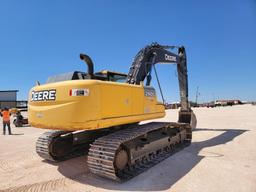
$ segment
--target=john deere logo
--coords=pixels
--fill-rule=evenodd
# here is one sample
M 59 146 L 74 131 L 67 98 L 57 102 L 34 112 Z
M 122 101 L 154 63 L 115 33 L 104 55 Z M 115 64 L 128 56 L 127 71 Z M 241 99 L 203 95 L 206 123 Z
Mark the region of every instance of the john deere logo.
M 45 90 L 41 91 L 32 91 L 31 94 L 31 101 L 40 101 L 55 100 L 56 98 L 56 90 Z

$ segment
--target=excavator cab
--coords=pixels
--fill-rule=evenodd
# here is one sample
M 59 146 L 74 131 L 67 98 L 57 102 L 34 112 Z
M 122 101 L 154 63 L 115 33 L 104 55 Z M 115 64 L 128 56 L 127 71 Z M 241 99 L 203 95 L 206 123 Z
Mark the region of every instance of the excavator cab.
M 91 77 L 87 73 L 79 71 L 73 71 L 75 72 L 70 72 L 56 75 L 49 77 L 46 82 L 48 85 L 48 83 L 52 83 L 64 81 L 75 80 L 80 80 L 91 79 Z M 98 80 L 107 81 L 118 82 L 122 82 L 124 83 L 126 81 L 127 75 L 123 73 L 115 72 L 107 70 L 104 70 L 94 73 L 94 79 Z
M 126 82 L 127 74 L 116 72 L 107 70 L 103 70 L 99 72 L 96 72 L 94 76 L 96 79 L 100 79 L 101 76 L 102 80 L 109 81 L 113 82 L 124 83 Z

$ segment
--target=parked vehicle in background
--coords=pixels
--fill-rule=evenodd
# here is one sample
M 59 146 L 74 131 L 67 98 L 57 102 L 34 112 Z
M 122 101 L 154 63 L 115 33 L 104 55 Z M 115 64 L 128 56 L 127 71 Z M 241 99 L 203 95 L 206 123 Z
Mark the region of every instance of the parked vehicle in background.
M 15 127 L 23 127 L 23 125 L 28 125 L 28 118 L 24 118 L 20 111 L 18 110 L 15 115 L 15 119 L 13 121 L 13 125 L 14 123 Z
M 216 100 L 215 102 L 215 106 L 231 106 L 240 104 L 244 104 L 239 100 Z

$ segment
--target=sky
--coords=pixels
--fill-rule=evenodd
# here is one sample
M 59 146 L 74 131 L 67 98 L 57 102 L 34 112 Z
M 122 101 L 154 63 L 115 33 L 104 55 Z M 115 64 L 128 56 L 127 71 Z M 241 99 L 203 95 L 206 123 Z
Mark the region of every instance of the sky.
M 157 42 L 166 45 L 184 45 L 187 52 L 189 83 L 189 99 L 195 102 L 197 86 L 200 94 L 197 101 L 204 102 L 219 99 L 225 99 L 256 100 L 256 0 L 228 0 L 224 1 L 198 0 L 191 1 L 181 0 L 147 0 L 143 1 L 133 0 L 43 0 L 0 0 L 0 67 L 1 75 L 0 90 L 18 89 L 18 100 L 27 99 L 29 90 L 34 86 L 36 81 L 44 83 L 49 76 L 72 71 L 87 71 L 87 67 L 79 58 L 79 53 L 86 53 L 93 59 L 96 71 L 107 69 L 127 73 L 134 57 L 140 49 L 153 42 Z M 158 65 L 156 66 L 166 101 L 174 102 L 179 100 L 179 94 L 176 65 Z M 157 85 L 153 83 L 157 90 Z

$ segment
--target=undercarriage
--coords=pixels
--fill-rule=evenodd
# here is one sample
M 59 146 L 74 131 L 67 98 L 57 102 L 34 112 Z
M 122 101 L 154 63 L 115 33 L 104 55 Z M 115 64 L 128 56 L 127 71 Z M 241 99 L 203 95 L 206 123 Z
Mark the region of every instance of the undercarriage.
M 41 157 L 50 161 L 61 161 L 86 154 L 88 151 L 88 158 L 87 163 L 91 172 L 97 175 L 110 179 L 118 181 L 125 181 L 143 172 L 171 155 L 175 152 L 184 147 L 189 145 L 192 137 L 192 133 L 190 125 L 185 123 L 153 122 L 145 124 L 139 125 L 138 124 L 123 126 L 119 129 L 105 129 L 98 131 L 67 132 L 59 131 L 46 132 L 39 138 L 36 144 L 36 151 Z

